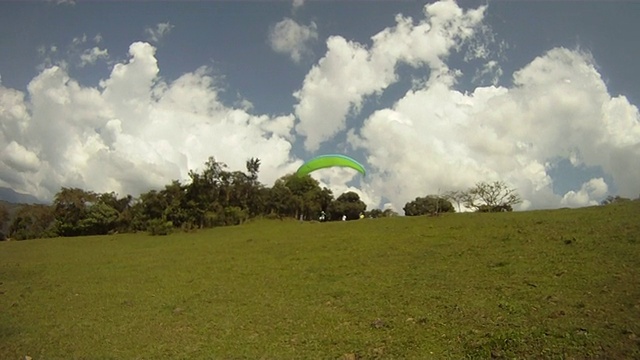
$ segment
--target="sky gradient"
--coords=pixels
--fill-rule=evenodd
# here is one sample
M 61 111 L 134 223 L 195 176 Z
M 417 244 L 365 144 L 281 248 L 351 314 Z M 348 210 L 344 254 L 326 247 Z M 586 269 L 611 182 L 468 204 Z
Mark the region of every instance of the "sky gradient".
M 391 207 L 398 211 L 415 197 L 467 189 L 480 181 L 503 180 L 524 198 L 517 210 L 595 205 L 610 194 L 633 198 L 640 196 L 640 73 L 636 65 L 640 49 L 640 6 L 637 2 L 515 1 L 314 1 L 149 1 L 101 2 L 95 1 L 1 2 L 0 12 L 0 185 L 49 201 L 64 186 L 100 192 L 137 195 L 177 180 L 188 181 L 188 171 L 200 169 L 210 155 L 235 170 L 243 170 L 246 159 L 257 156 L 262 162 L 259 180 L 270 187 L 277 178 L 295 171 L 305 159 L 330 152 L 351 155 L 368 169 L 365 179 L 351 169 L 325 169 L 312 175 L 337 196 L 348 190 L 356 191 L 370 208 Z

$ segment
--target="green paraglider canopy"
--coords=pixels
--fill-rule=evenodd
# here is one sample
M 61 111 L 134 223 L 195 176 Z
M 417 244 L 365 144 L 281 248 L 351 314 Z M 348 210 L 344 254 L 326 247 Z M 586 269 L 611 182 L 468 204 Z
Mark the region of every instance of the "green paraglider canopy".
M 319 169 L 338 166 L 339 167 L 347 167 L 355 169 L 363 175 L 366 173 L 364 166 L 355 160 L 347 156 L 338 154 L 330 154 L 318 156 L 306 162 L 297 170 L 296 174 L 299 178 Z

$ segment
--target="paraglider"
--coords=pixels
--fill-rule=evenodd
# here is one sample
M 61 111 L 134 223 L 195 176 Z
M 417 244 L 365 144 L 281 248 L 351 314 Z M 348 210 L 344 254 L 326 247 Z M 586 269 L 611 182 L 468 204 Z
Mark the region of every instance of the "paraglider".
M 326 168 L 338 166 L 339 167 L 348 167 L 354 169 L 364 175 L 366 172 L 364 166 L 355 160 L 345 155 L 333 154 L 321 155 L 309 160 L 299 167 L 296 173 L 297 177 L 302 177 L 318 169 Z

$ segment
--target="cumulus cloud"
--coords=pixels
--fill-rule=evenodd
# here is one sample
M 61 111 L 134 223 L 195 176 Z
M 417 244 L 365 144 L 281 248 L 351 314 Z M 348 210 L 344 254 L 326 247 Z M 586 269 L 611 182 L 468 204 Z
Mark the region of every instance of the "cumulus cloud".
M 573 157 L 574 164 L 599 167 L 612 177 L 622 196 L 635 196 L 638 192 L 639 168 L 631 165 L 640 155 L 640 117 L 637 109 L 624 98 L 610 96 L 603 81 L 588 54 L 557 48 L 537 58 L 513 75 L 514 86 L 510 88 L 489 86 L 476 88 L 474 92 L 465 94 L 455 90 L 449 83 L 433 82 L 420 89 L 410 91 L 391 108 L 378 110 L 368 118 L 358 134 L 351 132 L 352 141 L 367 152 L 369 165 L 375 169 L 371 182 L 374 192 L 386 194 L 397 208 L 416 195 L 434 193 L 438 189 L 464 190 L 478 181 L 504 180 L 518 191 L 525 200 L 519 209 L 554 207 L 565 205 L 591 204 L 609 189 L 602 179 L 592 180 L 580 190 L 558 195 L 553 193 L 553 180 L 547 171 L 551 159 Z
M 294 10 L 299 8 L 304 5 L 304 0 L 293 0 L 292 7 L 293 5 Z
M 247 158 L 258 156 L 262 160 L 261 180 L 270 184 L 285 173 L 294 171 L 300 163 L 290 157 L 293 116 L 252 115 L 242 108 L 230 107 L 219 100 L 217 82 L 206 67 L 185 74 L 171 82 L 161 81 L 154 46 L 139 41 L 130 46 L 128 60 L 115 65 L 110 76 L 97 87 L 83 87 L 63 69 L 55 66 L 45 69 L 28 84 L 28 96 L 19 91 L 0 86 L 0 148 L 4 149 L 0 162 L 0 184 L 49 200 L 63 186 L 76 186 L 99 192 L 111 191 L 133 195 L 163 186 L 173 179 L 185 180 L 189 170 L 200 168 L 210 155 L 226 163 L 233 169 L 243 170 Z
M 149 42 L 157 43 L 167 35 L 169 34 L 174 27 L 174 25 L 172 25 L 168 22 L 164 23 L 160 23 L 156 24 L 155 28 L 149 27 L 145 29 L 145 34 L 147 34 Z
M 297 22 L 289 18 L 285 18 L 270 29 L 268 39 L 271 48 L 276 52 L 289 55 L 295 63 L 299 63 L 303 58 L 311 53 L 310 43 L 318 38 L 317 27 L 313 21 L 307 26 L 298 24 Z
M 582 185 L 579 191 L 570 191 L 565 194 L 561 200 L 561 204 L 568 207 L 577 207 L 598 205 L 600 201 L 604 198 L 608 190 L 608 186 L 602 178 L 596 178 L 582 184 Z
M 11 141 L 4 149 L 1 157 L 3 162 L 14 170 L 20 172 L 36 172 L 40 164 L 37 155 L 14 141 Z
M 463 11 L 454 1 L 443 1 L 425 6 L 424 10 L 425 18 L 415 25 L 412 18 L 397 15 L 395 26 L 385 29 L 372 37 L 373 45 L 369 48 L 359 43 L 347 40 L 340 36 L 332 36 L 327 41 L 328 52 L 307 75 L 300 90 L 293 95 L 299 100 L 295 108 L 295 113 L 299 120 L 296 129 L 297 133 L 305 137 L 305 149 L 314 152 L 323 143 L 345 128 L 347 115 L 358 113 L 365 96 L 380 93 L 391 84 L 398 80 L 395 71 L 397 63 L 405 63 L 414 67 L 428 66 L 431 70 L 431 79 L 442 77 L 450 79 L 449 70 L 444 61 L 451 51 L 460 46 L 463 41 L 473 36 L 475 27 L 481 22 L 485 7 Z

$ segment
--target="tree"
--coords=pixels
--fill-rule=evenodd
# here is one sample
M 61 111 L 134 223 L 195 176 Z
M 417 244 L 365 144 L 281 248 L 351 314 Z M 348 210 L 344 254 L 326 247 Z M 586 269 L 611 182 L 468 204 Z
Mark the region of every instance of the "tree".
M 365 216 L 367 217 L 374 218 L 391 217 L 399 215 L 395 212 L 395 211 L 389 208 L 388 208 L 384 210 L 384 211 L 380 209 L 373 209 L 370 211 L 365 212 Z
M 115 230 L 119 214 L 116 209 L 103 202 L 99 201 L 97 203 L 90 205 L 84 218 L 80 220 L 78 225 L 81 233 L 85 235 L 105 235 Z
M 188 215 L 184 205 L 185 205 L 185 196 L 186 188 L 181 185 L 179 181 L 175 180 L 170 184 L 165 186 L 165 188 L 160 192 L 160 196 L 164 199 L 165 207 L 162 214 L 162 219 L 172 223 L 173 226 L 178 227 L 183 227 L 188 221 Z
M 55 196 L 53 205 L 54 207 L 55 217 L 59 235 L 64 236 L 77 236 L 86 234 L 81 221 L 86 218 L 89 207 L 97 201 L 97 195 L 92 192 L 88 192 L 78 188 L 67 188 L 63 187 Z
M 433 195 L 429 195 L 425 197 L 418 197 L 414 200 L 405 204 L 403 209 L 406 216 L 415 216 L 431 214 L 438 214 L 444 212 L 453 212 L 455 211 L 450 201 L 444 197 Z
M 284 176 L 277 181 L 276 186 L 279 181 L 290 190 L 293 200 L 291 201 L 287 200 L 289 204 L 295 206 L 294 211 L 289 211 L 287 216 L 293 216 L 297 218 L 301 216 L 306 219 L 316 219 L 319 215 L 321 211 L 326 211 L 333 198 L 331 191 L 325 188 L 321 188 L 318 181 L 307 175 L 300 177 L 293 174 L 289 174 Z
M 256 183 L 257 181 L 260 164 L 261 164 L 259 159 L 257 158 L 250 158 L 250 159 L 246 161 L 246 166 L 247 170 L 249 173 L 249 178 L 252 182 Z
M 331 220 L 340 220 L 344 214 L 348 220 L 358 219 L 361 213 L 364 213 L 366 209 L 366 204 L 360 200 L 359 195 L 354 192 L 350 191 L 342 194 L 335 200 L 330 205 L 328 209 L 329 216 Z
M 506 183 L 500 181 L 496 181 L 492 183 L 480 182 L 474 187 L 465 192 L 463 196 L 463 202 L 466 207 L 475 209 L 480 212 L 494 212 L 513 211 L 513 205 L 523 202 L 514 189 L 509 188 Z
M 9 221 L 10 217 L 10 214 L 8 210 L 4 204 L 0 204 L 0 241 L 2 241 L 6 239 L 5 232 L 5 224 Z
M 52 206 L 42 205 L 24 205 L 17 210 L 9 229 L 9 236 L 17 240 L 33 239 L 38 238 L 44 238 L 57 236 L 56 229 L 56 225 L 54 209 Z
M 274 183 L 273 187 L 268 190 L 267 201 L 266 206 L 269 213 L 278 217 L 295 217 L 298 210 L 301 205 L 298 200 L 294 195 L 290 188 L 286 186 L 284 180 L 281 178 Z
M 366 212 L 365 215 L 367 217 L 374 218 L 378 218 L 383 217 L 383 211 L 380 209 L 373 209 L 371 210 Z
M 392 209 L 388 208 L 384 210 L 382 214 L 382 217 L 393 217 L 398 216 L 398 213 Z

